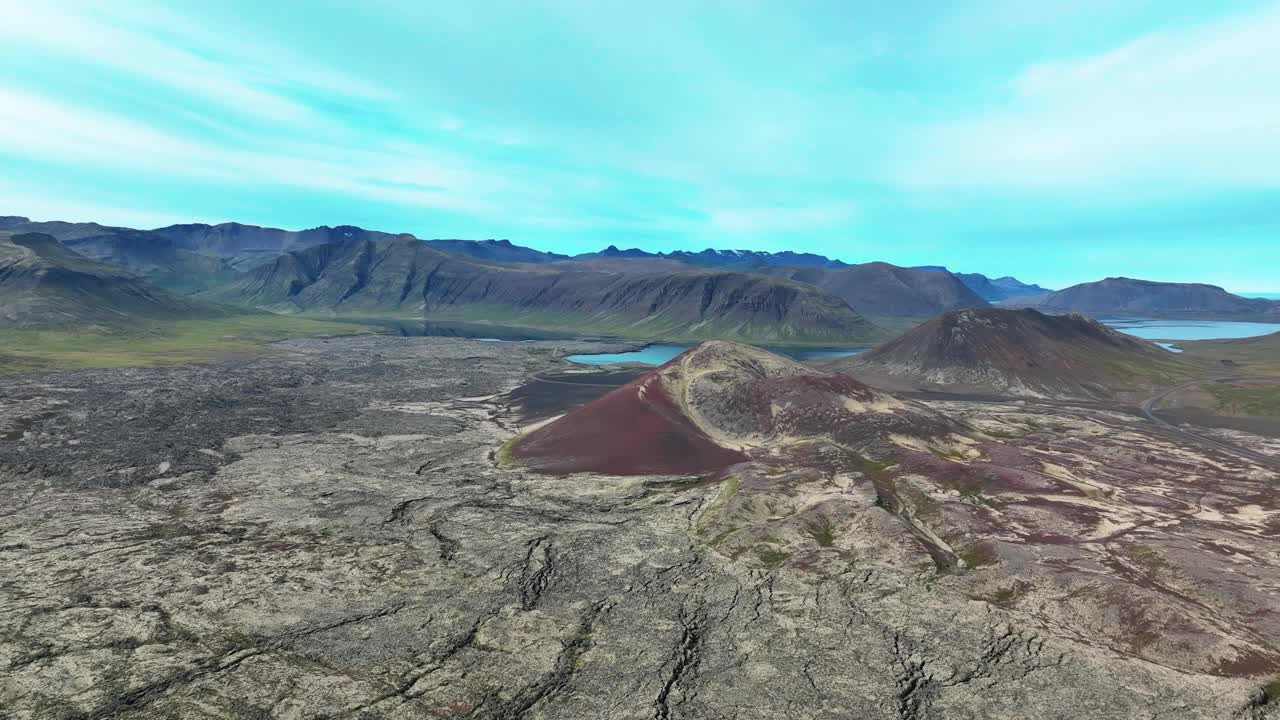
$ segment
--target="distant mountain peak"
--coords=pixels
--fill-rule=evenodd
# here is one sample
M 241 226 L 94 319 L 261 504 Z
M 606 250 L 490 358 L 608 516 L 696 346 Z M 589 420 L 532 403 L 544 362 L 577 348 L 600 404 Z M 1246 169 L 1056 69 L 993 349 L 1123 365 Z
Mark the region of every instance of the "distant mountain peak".
M 1153 384 L 1164 377 L 1160 374 L 1178 370 L 1177 359 L 1156 345 L 1116 331 L 1082 314 L 1049 315 L 1030 309 L 981 308 L 948 312 L 867 353 L 849 360 L 847 364 L 857 377 L 859 370 L 910 379 L 923 387 L 1041 397 L 1110 397 L 1113 392 L 1134 390 L 1140 379 L 1130 368 L 1150 370 Z
M 1271 320 L 1280 319 L 1280 302 L 1237 296 L 1216 285 L 1200 283 L 1172 283 L 1122 277 L 1109 277 L 1099 281 L 1079 284 L 1038 298 L 1013 298 L 1011 304 L 1040 308 L 1054 312 L 1078 311 L 1095 315 L 1176 316 L 1201 318 Z
M 1011 276 L 1006 276 L 993 280 L 980 273 L 953 273 L 943 266 L 926 265 L 913 267 L 912 269 L 952 274 L 987 302 L 998 302 L 1015 297 L 1027 297 L 1048 294 L 1050 290 L 1037 285 L 1024 283 Z

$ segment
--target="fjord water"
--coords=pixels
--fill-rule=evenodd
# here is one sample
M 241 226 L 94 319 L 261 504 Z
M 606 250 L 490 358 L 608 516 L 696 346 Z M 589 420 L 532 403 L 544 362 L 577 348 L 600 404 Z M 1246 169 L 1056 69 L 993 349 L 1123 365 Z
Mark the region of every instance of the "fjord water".
M 1141 338 L 1151 340 L 1187 340 L 1232 339 L 1259 336 L 1280 332 L 1280 324 L 1228 321 L 1129 319 L 1114 318 L 1102 320 L 1105 324 L 1122 332 Z
M 568 361 L 582 364 L 599 365 L 615 363 L 636 363 L 652 365 L 662 365 L 694 346 L 690 344 L 652 344 L 638 350 L 618 353 L 586 354 L 567 356 Z M 761 346 L 765 350 L 800 361 L 849 356 L 869 349 L 865 347 L 813 347 Z
M 1143 339 L 1168 341 L 1241 338 L 1280 332 L 1280 324 L 1224 321 L 1139 319 L 1135 318 L 1113 318 L 1102 320 L 1108 326 Z M 403 321 L 334 318 L 369 325 L 379 325 L 394 333 L 406 336 L 443 336 L 462 337 L 490 341 L 518 341 L 574 339 L 573 333 L 536 330 L 476 323 Z M 578 364 L 601 365 L 616 363 L 634 363 L 659 366 L 694 346 L 692 344 L 654 343 L 637 350 L 615 353 L 571 355 L 565 358 Z M 767 350 L 800 361 L 852 356 L 870 348 L 864 346 L 805 347 L 801 346 L 760 346 Z M 1174 352 L 1180 351 L 1168 343 L 1157 343 Z
M 1108 326 L 1143 339 L 1168 341 L 1241 338 L 1264 335 L 1280 331 L 1280 324 L 1226 321 L 1170 320 L 1116 318 L 1103 320 Z M 572 362 L 593 365 L 617 363 L 635 363 L 651 365 L 661 365 L 693 346 L 689 344 L 673 344 L 659 343 L 649 345 L 638 350 L 616 353 L 572 355 L 566 358 Z M 770 351 L 800 361 L 849 356 L 869 349 L 865 347 L 824 347 L 818 348 L 761 346 Z M 1181 352 L 1169 342 L 1159 344 L 1172 352 Z

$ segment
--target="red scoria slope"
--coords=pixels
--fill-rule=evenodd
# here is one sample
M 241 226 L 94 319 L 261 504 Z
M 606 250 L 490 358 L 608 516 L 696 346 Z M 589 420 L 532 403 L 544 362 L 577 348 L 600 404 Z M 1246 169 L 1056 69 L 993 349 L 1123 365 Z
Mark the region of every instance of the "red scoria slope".
M 517 463 L 551 473 L 594 472 L 618 475 L 657 474 L 691 474 L 716 471 L 799 441 L 826 437 L 843 446 L 864 449 L 896 432 L 931 435 L 945 434 L 949 430 L 931 414 L 872 389 L 844 375 L 821 372 L 753 347 L 725 342 L 707 342 L 686 352 L 668 363 L 518 439 L 511 448 L 511 458 Z
M 512 447 L 512 457 L 523 464 L 551 473 L 592 472 L 620 475 L 658 474 L 691 474 L 716 470 L 747 459 L 745 454 L 718 445 L 684 414 L 663 386 L 661 373 L 678 358 L 520 438 Z

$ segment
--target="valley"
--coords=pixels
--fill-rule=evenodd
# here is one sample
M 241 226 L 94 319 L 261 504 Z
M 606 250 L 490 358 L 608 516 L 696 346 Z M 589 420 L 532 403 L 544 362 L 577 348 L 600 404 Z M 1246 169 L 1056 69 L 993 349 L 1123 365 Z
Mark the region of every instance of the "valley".
M 805 253 L 543 254 L 502 241 L 424 240 L 346 226 L 291 232 L 233 224 L 136 231 L 88 224 L 8 222 L 0 243 L 0 471 L 0 707 L 16 720 L 256 718 L 858 717 L 915 720 L 961 716 L 1276 718 L 1280 694 L 1280 489 L 1280 338 L 1214 289 L 1172 295 L 1210 303 L 1169 321 L 1097 320 L 1037 295 L 1045 313 L 999 294 L 1041 287 L 1015 280 L 877 263 L 848 264 Z M 1196 340 L 1206 327 L 1234 329 L 1250 338 Z M 1142 303 L 1173 302 L 1159 286 Z
M 168 2 L 43 0 L 0 10 L 0 365 L 0 720 L 1280 720 L 1280 249 L 1275 198 L 1280 144 L 1280 0 L 1228 3 L 513 2 Z

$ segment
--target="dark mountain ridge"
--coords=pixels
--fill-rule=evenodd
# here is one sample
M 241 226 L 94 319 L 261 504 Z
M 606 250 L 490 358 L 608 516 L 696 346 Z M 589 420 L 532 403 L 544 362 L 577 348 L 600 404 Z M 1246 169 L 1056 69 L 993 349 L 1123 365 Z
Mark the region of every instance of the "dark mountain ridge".
M 542 251 L 513 244 L 508 240 L 431 239 L 423 241 L 433 248 L 479 259 L 507 263 L 544 263 L 569 260 L 571 256 L 555 253 Z
M 287 253 L 204 297 L 280 311 L 360 315 L 401 314 L 440 320 L 491 321 L 535 327 L 638 337 L 748 339 L 758 341 L 813 343 L 850 343 L 883 337 L 884 332 L 831 294 L 803 284 L 751 274 L 691 269 L 686 272 L 639 273 L 569 272 L 556 268 L 488 264 L 438 250 L 416 240 L 404 238 L 382 241 L 352 239 Z
M 19 216 L 0 217 L 0 229 L 47 234 L 79 253 L 133 272 L 169 289 L 185 292 L 197 291 L 233 280 L 237 272 L 253 268 L 290 250 L 350 239 L 389 239 L 402 236 L 349 226 L 322 226 L 300 231 L 290 231 L 232 222 L 213 225 L 199 223 L 174 225 L 148 230 L 109 226 L 96 223 L 34 222 Z
M 719 250 L 710 248 L 695 252 L 679 251 L 653 253 L 634 248 L 623 250 L 611 245 L 602 251 L 576 255 L 573 259 L 612 258 L 660 258 L 679 261 L 694 266 L 742 269 L 758 266 L 773 266 L 777 265 L 834 268 L 845 267 L 846 263 L 813 253 L 786 251 L 777 252 L 742 250 Z
M 835 363 L 861 377 L 886 376 L 902 379 L 924 388 L 1021 396 L 1109 398 L 1116 393 L 1145 388 L 1155 384 L 1171 384 L 1178 373 L 1188 370 L 1173 354 L 1152 343 L 1121 333 L 1082 315 L 1048 315 L 1029 309 L 984 308 L 948 312 L 869 352 Z
M 1034 284 L 1026 284 L 1010 276 L 992 279 L 980 273 L 951 273 L 978 295 L 988 302 L 999 302 L 1012 297 L 1026 297 L 1047 294 L 1053 291 Z M 911 269 L 945 273 L 950 272 L 945 266 L 916 266 Z
M 835 294 L 860 313 L 873 316 L 926 318 L 952 309 L 987 306 L 987 302 L 951 274 L 899 267 L 886 263 L 875 262 L 836 268 L 798 267 L 781 266 L 756 269 L 760 272 L 810 284 Z

